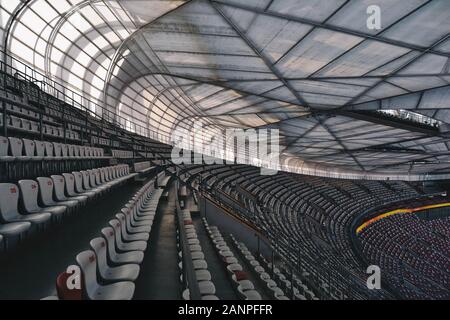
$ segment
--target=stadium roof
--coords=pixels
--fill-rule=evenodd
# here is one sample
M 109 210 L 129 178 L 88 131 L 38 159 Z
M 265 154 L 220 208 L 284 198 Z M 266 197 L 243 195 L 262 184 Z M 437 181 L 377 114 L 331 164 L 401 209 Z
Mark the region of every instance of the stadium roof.
M 180 1 L 33 0 L 29 1 L 1 0 L 0 17 L 2 44 L 6 51 L 44 73 L 50 78 L 121 114 L 133 122 L 169 136 L 175 125 L 190 127 L 194 120 L 202 119 L 213 130 L 229 127 L 256 128 L 278 128 L 282 137 L 284 158 L 290 159 L 290 170 L 307 173 L 337 176 L 400 177 L 407 179 L 429 179 L 441 177 L 450 170 L 450 0 L 377 0 L 381 10 L 382 30 L 369 30 L 366 26 L 367 16 L 366 9 L 374 1 L 318 0 L 202 0 Z

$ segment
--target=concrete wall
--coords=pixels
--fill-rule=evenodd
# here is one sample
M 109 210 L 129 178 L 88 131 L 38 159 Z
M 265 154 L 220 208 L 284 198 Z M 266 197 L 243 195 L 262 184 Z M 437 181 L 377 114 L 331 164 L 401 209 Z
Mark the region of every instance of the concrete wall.
M 251 252 L 258 252 L 258 246 L 261 253 L 267 258 L 271 259 L 272 252 L 270 248 L 267 244 L 264 239 L 259 238 L 255 231 L 237 219 L 227 213 L 222 209 L 218 207 L 213 203 L 202 197 L 199 200 L 201 216 L 206 217 L 210 225 L 217 225 L 224 236 L 232 233 L 236 239 L 245 243 Z M 259 245 L 258 242 L 258 237 L 259 239 Z

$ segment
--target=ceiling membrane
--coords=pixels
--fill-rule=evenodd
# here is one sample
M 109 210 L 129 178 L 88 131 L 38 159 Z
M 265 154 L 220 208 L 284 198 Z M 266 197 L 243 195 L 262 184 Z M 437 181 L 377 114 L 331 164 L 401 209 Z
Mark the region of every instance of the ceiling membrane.
M 168 136 L 176 126 L 190 128 L 195 120 L 200 119 L 209 125 L 212 131 L 230 127 L 279 129 L 282 139 L 283 159 L 289 159 L 286 170 L 314 174 L 344 177 L 427 179 L 445 177 L 450 159 L 450 142 L 445 133 L 432 134 L 352 115 L 355 111 L 403 109 L 439 120 L 444 126 L 450 122 L 450 2 L 443 0 L 389 0 L 377 1 L 382 10 L 382 30 L 366 29 L 366 9 L 370 1 L 289 0 L 215 1 L 67 1 L 33 0 L 17 17 L 10 36 L 9 49 L 13 54 L 60 82 L 80 91 L 88 98 L 120 112 L 121 116 Z M 1 9 L 11 13 L 14 5 Z

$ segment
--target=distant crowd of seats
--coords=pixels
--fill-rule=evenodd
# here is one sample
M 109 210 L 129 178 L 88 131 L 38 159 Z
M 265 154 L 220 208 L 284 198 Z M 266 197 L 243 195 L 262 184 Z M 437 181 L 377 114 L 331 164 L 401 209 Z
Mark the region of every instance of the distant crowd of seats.
M 406 299 L 435 299 L 450 300 L 450 259 L 449 250 L 450 228 L 450 217 L 427 221 L 414 214 L 399 214 L 384 218 L 373 223 L 361 231 L 358 235 L 361 245 L 362 252 L 368 263 L 380 266 L 387 283 L 396 288 L 402 297 Z
M 95 165 L 99 165 L 101 160 L 109 159 L 109 156 L 105 156 L 103 148 L 92 147 L 69 144 L 47 141 L 24 139 L 13 137 L 4 137 L 0 136 L 0 166 L 2 166 L 2 171 L 0 174 L 0 180 L 7 181 L 15 180 L 26 177 L 34 177 L 38 175 L 49 175 L 57 172 L 70 171 L 80 169 L 86 169 Z

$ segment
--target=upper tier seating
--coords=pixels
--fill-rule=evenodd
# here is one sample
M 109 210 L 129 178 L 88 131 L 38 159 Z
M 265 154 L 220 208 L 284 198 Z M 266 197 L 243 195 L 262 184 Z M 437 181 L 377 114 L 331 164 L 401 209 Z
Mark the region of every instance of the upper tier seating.
M 442 218 L 429 221 L 421 219 L 415 214 L 400 214 L 387 217 L 377 221 L 364 229 L 358 234 L 363 254 L 370 264 L 378 265 L 390 285 L 394 286 L 403 298 L 410 299 L 435 299 L 450 300 L 450 259 L 449 252 L 450 218 Z

